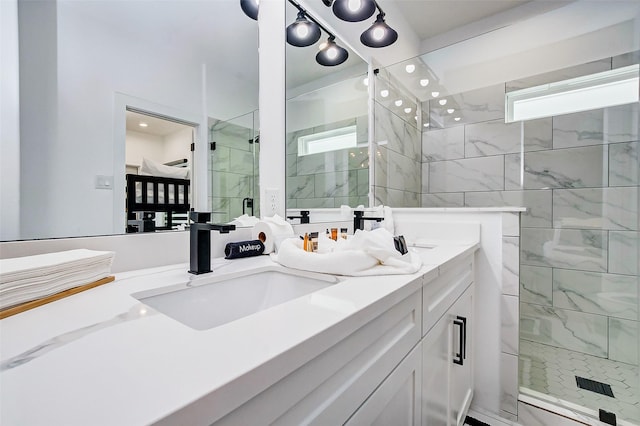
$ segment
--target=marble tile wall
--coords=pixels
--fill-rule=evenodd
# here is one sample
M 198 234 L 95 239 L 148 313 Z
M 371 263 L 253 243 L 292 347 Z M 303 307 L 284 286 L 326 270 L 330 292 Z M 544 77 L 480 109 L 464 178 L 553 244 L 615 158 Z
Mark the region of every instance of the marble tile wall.
M 422 104 L 423 110 L 429 111 L 430 127 L 422 136 L 422 207 L 459 207 L 524 206 L 529 210 L 521 215 L 521 230 L 518 268 L 514 267 L 511 245 L 517 242 L 506 237 L 503 246 L 503 323 L 513 313 L 512 298 L 518 297 L 520 306 L 520 339 L 544 344 L 635 365 L 639 363 L 638 267 L 640 230 L 639 207 L 640 164 L 638 159 L 640 110 L 637 103 L 535 120 L 524 123 L 504 123 L 504 93 L 509 91 L 602 71 L 639 62 L 637 53 L 593 62 L 546 74 L 449 97 L 447 108 L 453 102 L 462 120 L 452 121 L 439 105 L 427 101 Z M 503 357 L 513 354 L 515 349 L 503 340 Z M 511 401 L 507 398 L 503 410 L 509 412 Z M 503 324 L 503 332 L 508 334 L 510 329 Z
M 254 213 L 259 216 L 259 191 L 258 186 L 259 144 L 249 142 L 255 133 L 252 129 L 224 121 L 216 121 L 212 126 L 211 139 L 216 142 L 216 149 L 210 153 L 209 162 L 210 189 L 209 202 L 209 208 L 212 213 L 212 220 L 218 222 L 227 222 L 243 214 L 243 198 L 248 197 L 254 199 Z
M 287 135 L 286 184 L 287 208 L 331 208 L 346 205 L 354 207 L 361 205 L 368 206 L 369 177 L 368 130 L 368 120 L 366 116 L 362 116 L 327 124 L 312 128 L 291 132 Z M 358 147 L 330 152 L 298 156 L 298 138 L 301 136 L 354 125 L 356 125 Z
M 413 97 L 408 95 L 401 90 L 398 85 L 390 81 L 390 76 L 384 72 L 379 74 L 376 83 L 377 91 L 375 101 L 375 132 L 374 136 L 375 148 L 375 155 L 373 191 L 375 205 L 389 205 L 395 207 L 420 207 L 423 188 L 428 177 L 424 173 L 422 162 L 421 134 L 418 128 L 418 117 L 421 113 Z M 386 89 L 390 95 L 382 96 L 381 92 Z M 447 156 L 446 152 L 433 155 Z

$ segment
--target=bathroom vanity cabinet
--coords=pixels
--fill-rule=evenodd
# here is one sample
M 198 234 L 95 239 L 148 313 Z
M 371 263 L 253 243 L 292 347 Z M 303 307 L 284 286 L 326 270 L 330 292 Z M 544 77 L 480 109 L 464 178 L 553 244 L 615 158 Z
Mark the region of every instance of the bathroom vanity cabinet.
M 397 303 L 362 327 L 345 336 L 343 340 L 215 423 L 219 425 L 249 424 L 258 419 L 265 423 L 287 424 L 410 425 L 462 425 L 473 394 L 472 336 L 473 312 L 473 256 L 469 256 L 442 269 L 436 278 L 430 279 L 428 274 L 415 280 L 419 289 Z
M 419 250 L 424 265 L 418 274 L 342 278 L 336 284 L 211 329 L 195 329 L 143 304 L 132 295 L 183 284 L 188 280 L 187 265 L 183 264 L 117 274 L 115 282 L 2 320 L 3 339 L 0 354 L 5 370 L 1 371 L 0 423 L 4 425 L 39 424 L 91 425 L 136 424 L 172 425 L 303 424 L 336 425 L 457 425 L 464 416 L 472 395 L 473 259 L 479 244 L 470 242 Z M 276 267 L 268 256 L 236 260 L 214 259 L 212 280 L 253 269 Z M 453 363 L 462 357 L 462 365 Z

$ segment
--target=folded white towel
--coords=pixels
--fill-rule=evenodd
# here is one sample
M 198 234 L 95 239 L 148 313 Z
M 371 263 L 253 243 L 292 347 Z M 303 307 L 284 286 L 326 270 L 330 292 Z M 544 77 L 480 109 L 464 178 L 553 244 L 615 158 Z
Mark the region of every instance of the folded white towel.
M 271 254 L 273 260 L 287 267 L 309 271 L 339 275 L 358 276 L 386 275 L 395 274 L 408 274 L 417 272 L 422 265 L 422 261 L 416 252 L 410 251 L 403 256 L 394 248 L 393 235 L 383 228 L 379 228 L 373 231 L 364 231 L 358 230 L 352 238 L 345 240 L 340 239 L 332 244 L 325 243 L 325 247 L 320 252 L 314 253 L 302 251 L 302 241 L 298 239 L 286 239 L 281 245 L 277 254 Z M 319 251 L 322 246 L 323 241 L 319 241 Z
M 82 249 L 17 258 L 5 259 L 0 260 L 0 309 L 48 296 L 66 290 L 96 281 L 109 275 L 115 253 L 108 251 L 98 251 Z
M 229 224 L 237 225 L 235 226 L 240 227 L 252 227 L 256 225 L 259 221 L 258 217 L 253 216 L 249 216 L 245 214 L 244 214 L 229 222 Z

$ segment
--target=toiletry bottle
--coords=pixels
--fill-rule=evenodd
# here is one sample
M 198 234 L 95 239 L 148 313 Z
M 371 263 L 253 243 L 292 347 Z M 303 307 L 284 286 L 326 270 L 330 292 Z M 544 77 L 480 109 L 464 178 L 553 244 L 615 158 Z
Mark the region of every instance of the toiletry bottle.
M 309 248 L 309 237 L 307 233 L 305 233 L 303 241 L 303 250 L 306 251 L 310 251 Z
M 337 241 L 338 229 L 336 228 L 331 228 L 331 239 L 335 241 Z
M 340 229 L 341 233 L 341 238 L 343 239 L 347 239 L 347 228 L 342 228 Z
M 310 240 L 311 250 L 309 251 L 316 252 L 317 252 L 318 246 L 318 232 L 313 232 L 311 233 L 310 234 Z

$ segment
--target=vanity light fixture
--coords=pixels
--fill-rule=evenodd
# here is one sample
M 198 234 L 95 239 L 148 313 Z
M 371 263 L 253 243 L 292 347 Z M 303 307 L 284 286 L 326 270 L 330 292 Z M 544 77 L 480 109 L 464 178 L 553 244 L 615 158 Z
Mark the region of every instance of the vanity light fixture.
M 425 87 L 429 84 L 429 80 L 427 79 L 421 79 L 420 82 L 419 82 L 422 87 Z
M 342 20 L 350 22 L 359 22 L 369 18 L 376 12 L 376 3 L 372 0 L 335 0 L 333 3 L 332 9 L 335 16 Z
M 319 26 L 314 22 L 307 19 L 305 11 L 299 10 L 296 21 L 288 26 L 286 30 L 286 39 L 289 44 L 298 47 L 306 47 L 316 43 L 321 38 L 321 31 Z
M 320 51 L 316 55 L 316 61 L 320 64 L 326 66 L 335 66 L 341 64 L 347 60 L 348 56 L 348 52 L 343 48 L 339 46 L 335 43 L 335 37 L 331 34 L 325 43 L 320 44 Z
M 451 114 L 456 110 L 452 108 L 448 109 L 447 108 L 447 112 L 450 114 Z
M 389 95 L 389 91 L 386 89 L 380 91 L 380 96 L 384 98 L 388 97 Z
M 400 98 L 399 100 L 397 100 L 393 103 L 397 106 L 400 107 L 402 104 L 403 102 Z
M 406 65 L 405 69 L 407 73 L 412 73 L 414 72 L 416 67 L 415 66 L 414 64 L 409 64 L 407 65 Z
M 287 41 L 290 45 L 298 47 L 306 47 L 315 44 L 320 38 L 322 34 L 322 29 L 328 36 L 327 41 L 319 45 L 319 51 L 316 55 L 316 60 L 320 65 L 327 66 L 336 66 L 345 62 L 348 58 L 348 51 L 336 44 L 334 35 L 321 24 L 294 0 L 288 0 L 288 2 L 298 9 L 298 14 L 295 22 L 288 26 L 286 31 Z M 369 84 L 367 79 L 365 85 Z
M 360 41 L 366 46 L 374 48 L 380 48 L 388 46 L 394 43 L 398 37 L 398 33 L 385 23 L 385 13 L 380 7 L 376 0 L 322 0 L 324 4 L 328 7 L 332 6 L 333 14 L 340 19 L 350 22 L 359 22 L 370 18 L 377 10 L 378 14 L 374 23 L 365 31 L 361 34 Z
M 432 92 L 431 93 L 431 94 L 433 98 L 437 98 L 438 97 L 440 93 L 436 91 Z
M 442 106 L 446 105 L 447 101 L 446 99 L 442 99 L 438 101 L 441 106 Z
M 248 17 L 257 21 L 258 17 L 259 4 L 259 0 L 240 0 L 240 5 L 242 10 Z

